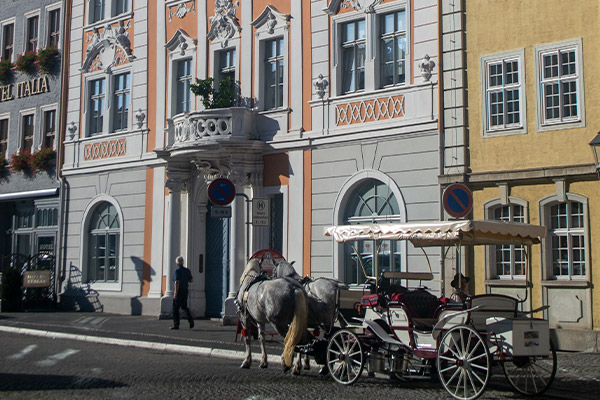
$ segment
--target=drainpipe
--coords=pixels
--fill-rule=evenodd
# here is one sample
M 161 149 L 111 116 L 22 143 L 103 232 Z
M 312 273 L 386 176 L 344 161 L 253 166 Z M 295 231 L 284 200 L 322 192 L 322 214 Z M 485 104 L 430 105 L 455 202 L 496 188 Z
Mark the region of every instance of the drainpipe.
M 66 278 L 66 265 L 64 244 L 64 234 L 66 234 L 66 183 L 62 174 L 62 170 L 64 158 L 64 142 L 65 138 L 68 97 L 68 80 L 70 60 L 70 43 L 70 37 L 72 9 L 72 0 L 66 0 L 64 4 L 63 16 L 62 39 L 61 85 L 60 102 L 59 131 L 57 147 L 56 164 L 56 172 L 59 183 L 59 213 L 57 255 L 56 261 L 55 282 L 55 292 L 57 296 L 62 287 L 62 283 Z

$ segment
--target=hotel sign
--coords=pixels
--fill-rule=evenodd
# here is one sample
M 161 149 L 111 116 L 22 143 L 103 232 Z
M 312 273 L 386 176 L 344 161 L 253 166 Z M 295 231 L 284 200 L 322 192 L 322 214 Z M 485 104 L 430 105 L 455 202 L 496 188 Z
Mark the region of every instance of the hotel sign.
M 49 270 L 43 270 L 41 271 L 25 271 L 23 274 L 23 287 L 49 287 L 51 282 L 50 281 L 51 276 Z
M 35 95 L 49 92 L 48 77 L 43 75 L 42 77 L 3 86 L 0 86 L 0 102 L 4 102 L 17 99 L 28 97 Z

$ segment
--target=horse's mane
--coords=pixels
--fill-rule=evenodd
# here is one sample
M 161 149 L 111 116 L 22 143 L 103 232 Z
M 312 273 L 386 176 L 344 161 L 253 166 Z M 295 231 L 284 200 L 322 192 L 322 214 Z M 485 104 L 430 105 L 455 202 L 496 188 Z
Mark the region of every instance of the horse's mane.
M 250 272 L 254 271 L 257 275 L 260 274 L 261 270 L 260 263 L 257 259 L 253 259 L 249 260 L 240 278 L 240 285 L 243 284 L 244 279 L 248 276 Z

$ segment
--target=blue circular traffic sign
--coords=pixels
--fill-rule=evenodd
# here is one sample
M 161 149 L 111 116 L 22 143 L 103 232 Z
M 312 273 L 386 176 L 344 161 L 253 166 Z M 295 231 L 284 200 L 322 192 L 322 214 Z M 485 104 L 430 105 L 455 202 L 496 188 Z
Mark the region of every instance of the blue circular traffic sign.
M 234 184 L 229 180 L 225 178 L 218 178 L 211 182 L 208 189 L 208 197 L 212 203 L 218 206 L 224 206 L 230 204 L 234 200 L 236 193 Z
M 454 217 L 459 218 L 463 217 L 470 213 L 473 207 L 473 198 L 472 193 L 469 188 L 464 185 L 459 183 L 455 183 L 446 188 L 443 195 L 443 204 L 444 208 L 448 214 Z

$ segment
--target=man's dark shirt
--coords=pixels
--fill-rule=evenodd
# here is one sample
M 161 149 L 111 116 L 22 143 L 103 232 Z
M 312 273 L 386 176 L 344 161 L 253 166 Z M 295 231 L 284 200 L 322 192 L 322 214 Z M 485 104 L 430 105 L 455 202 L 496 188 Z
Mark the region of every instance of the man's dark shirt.
M 179 281 L 179 288 L 182 289 L 188 289 L 189 285 L 189 282 L 192 278 L 191 272 L 186 268 L 182 266 L 179 266 L 175 271 L 175 276 L 174 281 L 180 280 Z

